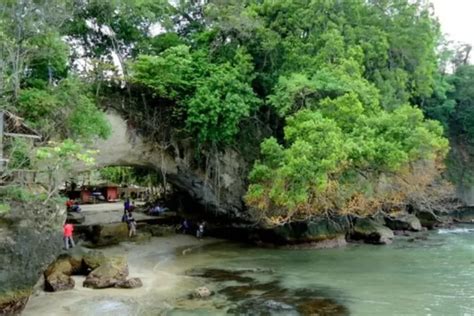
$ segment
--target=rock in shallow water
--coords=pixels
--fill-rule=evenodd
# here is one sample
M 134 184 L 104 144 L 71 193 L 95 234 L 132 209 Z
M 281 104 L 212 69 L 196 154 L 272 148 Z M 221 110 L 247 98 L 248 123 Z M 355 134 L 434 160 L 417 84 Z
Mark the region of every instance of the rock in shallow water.
M 222 282 L 226 281 L 247 282 L 251 282 L 255 280 L 250 277 L 243 275 L 245 273 L 249 271 L 245 270 L 229 270 L 214 268 L 208 268 L 206 269 L 194 269 L 189 271 L 188 270 L 186 274 L 190 276 L 209 278 L 213 280 Z
M 118 288 L 131 289 L 138 288 L 143 286 L 143 284 L 140 278 L 133 278 L 129 279 L 116 283 L 114 287 Z
M 393 231 L 388 228 L 373 220 L 366 218 L 359 218 L 356 219 L 351 238 L 355 240 L 362 240 L 367 243 L 378 244 L 390 244 L 394 237 Z
M 205 269 L 203 270 L 192 270 L 186 274 L 201 277 L 208 278 L 218 283 L 231 281 L 240 283 L 237 285 L 232 285 L 223 288 L 217 292 L 226 297 L 229 302 L 232 302 L 233 307 L 226 311 L 230 314 L 259 315 L 281 314 L 284 315 L 331 315 L 342 316 L 349 315 L 349 311 L 346 307 L 330 297 L 333 290 L 329 288 L 324 288 L 317 290 L 303 288 L 297 289 L 290 289 L 282 287 L 279 281 L 275 280 L 268 282 L 258 282 L 256 278 L 242 275 L 243 271 L 251 275 L 249 271 L 259 271 L 259 269 L 230 270 L 218 269 Z
M 62 291 L 73 289 L 75 285 L 75 281 L 68 275 L 59 272 L 55 272 L 48 276 L 45 280 L 45 290 L 53 292 Z
M 432 229 L 436 226 L 442 224 L 441 220 L 437 215 L 430 211 L 426 210 L 418 210 L 416 213 L 417 218 L 419 219 L 421 224 L 423 227 L 427 227 L 428 229 Z
M 336 247 L 341 245 L 339 241 L 344 239 L 345 234 L 349 230 L 350 224 L 348 218 L 343 216 L 330 219 L 326 218 L 314 218 L 306 221 L 292 222 L 279 226 L 255 232 L 255 241 L 260 242 L 281 245 L 292 245 L 309 243 L 315 245 L 318 243 L 324 242 L 328 245 L 334 246 Z
M 45 280 L 45 290 L 53 292 L 60 291 L 68 290 L 74 288 L 75 284 L 74 280 L 70 277 L 73 272 L 73 267 L 69 260 L 69 256 L 65 255 L 61 255 L 56 261 L 49 265 L 47 269 L 44 274 Z
M 95 269 L 88 275 L 83 283 L 83 286 L 97 289 L 113 287 L 118 283 L 125 280 L 128 275 L 128 265 L 125 257 L 114 257 L 108 258 L 107 262 L 106 262 Z
M 266 301 L 262 304 L 267 308 L 273 310 L 281 311 L 288 310 L 293 310 L 294 308 L 290 305 L 280 302 L 273 300 L 270 300 Z
M 206 287 L 199 287 L 195 289 L 192 295 L 195 298 L 207 298 L 211 296 L 212 294 L 212 292 Z
M 401 213 L 392 216 L 388 216 L 385 218 L 386 222 L 386 224 L 390 229 L 395 230 L 397 230 L 421 231 L 422 227 L 420 221 L 416 216 L 412 214 Z

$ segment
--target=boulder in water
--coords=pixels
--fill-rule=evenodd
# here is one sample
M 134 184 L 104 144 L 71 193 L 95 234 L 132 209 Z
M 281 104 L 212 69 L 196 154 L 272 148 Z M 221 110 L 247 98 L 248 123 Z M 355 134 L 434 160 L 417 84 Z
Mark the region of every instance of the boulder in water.
M 427 210 L 418 210 L 416 213 L 416 217 L 419 219 L 422 226 L 428 228 L 428 229 L 432 229 L 436 226 L 442 223 L 441 219 L 435 214 L 431 211 Z
M 367 243 L 376 244 L 390 244 L 394 237 L 392 230 L 371 219 L 367 218 L 357 218 L 351 235 L 351 238 L 355 240 L 362 240 Z
M 58 257 L 55 261 L 48 266 L 44 274 L 46 278 L 47 277 L 52 274 L 55 273 L 62 273 L 67 275 L 71 275 L 73 270 L 73 267 L 70 262 L 70 258 L 68 254 L 63 254 Z
M 103 263 L 99 267 L 95 269 L 88 275 L 83 283 L 84 288 L 85 287 L 93 288 L 97 289 L 113 287 L 118 283 L 125 280 L 128 275 L 128 266 L 125 257 L 111 257 L 113 258 L 108 258 L 107 262 Z
M 69 260 L 69 256 L 60 256 L 56 261 L 49 265 L 47 269 L 44 274 L 45 280 L 45 290 L 53 292 L 60 291 L 68 290 L 74 288 L 75 283 L 73 279 L 70 277 L 73 272 L 73 267 Z
M 211 296 L 212 294 L 212 292 L 206 287 L 199 287 L 195 289 L 192 295 L 195 298 L 207 298 Z
M 474 221 L 474 206 L 465 206 L 457 209 L 450 214 L 455 222 L 464 223 L 473 223 Z
M 138 288 L 143 286 L 143 284 L 140 278 L 131 278 L 126 280 L 117 282 L 114 287 L 118 288 L 131 289 Z
M 319 217 L 303 221 L 293 222 L 272 228 L 261 230 L 255 233 L 255 239 L 260 242 L 283 245 L 312 243 L 315 247 L 315 243 L 324 242 L 329 245 L 339 246 L 341 245 L 340 240 L 344 239 L 347 231 L 349 230 L 350 224 L 347 217 L 325 218 Z M 327 242 L 332 240 L 337 241 L 333 243 Z
M 285 303 L 273 300 L 268 300 L 263 303 L 263 305 L 267 308 L 271 310 L 278 311 L 286 311 L 295 309 L 293 307 L 293 306 L 286 304 Z
M 403 213 L 399 213 L 399 214 L 387 216 L 385 219 L 386 220 L 386 224 L 390 229 L 395 230 L 421 231 L 422 227 L 420 221 L 415 215 L 411 214 Z
M 57 272 L 55 272 L 51 274 L 46 278 L 45 279 L 45 290 L 48 291 L 54 292 L 68 290 L 73 289 L 75 285 L 75 281 L 70 276 L 63 273 Z

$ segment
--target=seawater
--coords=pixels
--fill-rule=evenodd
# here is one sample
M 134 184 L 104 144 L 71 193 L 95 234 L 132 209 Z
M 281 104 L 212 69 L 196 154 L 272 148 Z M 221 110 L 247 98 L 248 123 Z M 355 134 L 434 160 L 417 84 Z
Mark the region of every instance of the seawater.
M 144 281 L 144 288 L 137 290 L 104 290 L 76 289 L 70 292 L 48 294 L 33 297 L 24 315 L 213 315 L 226 314 L 239 303 L 228 299 L 219 292 L 228 286 L 239 285 L 235 280 L 218 281 L 190 275 L 189 271 L 209 268 L 232 271 L 250 271 L 244 275 L 264 284 L 277 282 L 279 287 L 293 293 L 298 290 L 314 291 L 346 307 L 350 315 L 474 315 L 474 226 L 421 233 L 410 237 L 398 237 L 392 245 L 376 246 L 361 244 L 352 244 L 342 248 L 317 250 L 263 249 L 235 243 L 221 242 L 200 247 L 183 245 L 172 251 L 160 253 L 160 238 L 155 239 L 145 245 L 123 245 L 109 251 L 128 253 L 132 276 L 140 276 Z M 189 299 L 188 295 L 198 286 L 206 286 L 217 293 L 208 300 Z M 270 311 L 270 314 L 291 315 L 296 311 Z

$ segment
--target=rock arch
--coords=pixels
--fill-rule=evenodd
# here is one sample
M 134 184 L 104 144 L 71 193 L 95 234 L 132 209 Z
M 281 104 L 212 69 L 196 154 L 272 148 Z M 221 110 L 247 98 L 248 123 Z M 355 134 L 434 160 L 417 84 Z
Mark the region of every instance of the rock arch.
M 162 149 L 160 145 L 147 140 L 143 137 L 133 128 L 116 112 L 108 112 L 107 117 L 112 129 L 112 134 L 105 140 L 100 140 L 96 142 L 95 146 L 99 151 L 96 157 L 97 167 L 116 166 L 136 166 L 148 168 L 163 172 L 166 176 L 167 181 L 180 190 L 187 193 L 194 201 L 204 207 L 208 212 L 219 217 L 243 218 L 244 212 L 244 204 L 242 198 L 245 192 L 245 177 L 247 173 L 247 165 L 237 152 L 229 149 L 219 153 L 213 158 L 219 171 L 210 177 L 203 169 L 191 161 L 195 155 L 193 144 L 186 144 L 177 140 L 170 148 Z

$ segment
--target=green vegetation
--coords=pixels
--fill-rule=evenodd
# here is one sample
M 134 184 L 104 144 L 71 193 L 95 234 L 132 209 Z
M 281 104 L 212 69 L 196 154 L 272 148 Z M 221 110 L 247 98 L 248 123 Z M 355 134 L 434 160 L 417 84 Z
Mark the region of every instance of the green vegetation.
M 13 180 L 16 171 L 38 175 L 46 189 L 45 197 L 36 193 L 37 199 L 48 201 L 57 191 L 57 187 L 67 173 L 71 172 L 72 166 L 80 161 L 90 163 L 91 156 L 84 146 L 97 137 L 107 138 L 110 129 L 103 113 L 97 106 L 97 101 L 93 93 L 92 85 L 72 71 L 71 54 L 71 47 L 64 39 L 63 25 L 71 18 L 72 2 L 59 0 L 51 1 L 15 1 L 5 0 L 0 5 L 0 110 L 8 110 L 24 118 L 27 125 L 41 133 L 42 140 L 33 145 L 32 141 L 9 137 L 5 141 L 5 153 L 9 160 L 6 171 L 1 175 L 7 183 Z M 29 200 L 28 196 L 19 196 L 25 200 Z M 12 193 L 13 198 L 19 197 Z
M 157 186 L 162 184 L 162 178 L 158 172 L 146 168 L 132 167 L 106 167 L 99 170 L 100 178 L 113 183 L 121 185 L 128 185 L 132 184 L 144 186 Z
M 424 1 L 395 0 L 379 1 L 289 1 L 283 0 L 243 1 L 177 2 L 145 0 L 95 0 L 79 2 L 56 1 L 4 2 L 0 24 L 8 27 L 0 33 L 1 54 L 7 62 L 2 75 L 2 103 L 25 118 L 51 140 L 86 144 L 96 137 L 107 137 L 109 129 L 97 104 L 114 107 L 126 117 L 129 123 L 162 146 L 174 135 L 193 139 L 199 153 L 208 154 L 231 146 L 244 154 L 253 167 L 249 175 L 249 187 L 245 200 L 255 216 L 278 222 L 314 215 L 346 212 L 367 214 L 389 205 L 393 207 L 406 204 L 414 187 L 422 193 L 439 175 L 449 148 L 446 136 L 464 144 L 471 144 L 474 138 L 473 67 L 467 64 L 469 50 L 448 51 L 438 49 L 443 39 L 430 5 Z M 133 178 L 145 181 L 142 175 L 123 168 L 109 168 L 102 171 L 102 176 L 115 182 Z M 14 13 L 26 10 L 26 18 L 19 21 Z M 455 65 L 454 74 L 446 74 L 447 64 Z M 15 56 L 23 56 L 21 64 L 13 63 Z M 25 31 L 18 35 L 15 22 Z M 11 44 L 19 51 L 7 50 Z M 55 7 L 55 13 L 45 7 Z M 22 157 L 19 150 L 14 156 Z

